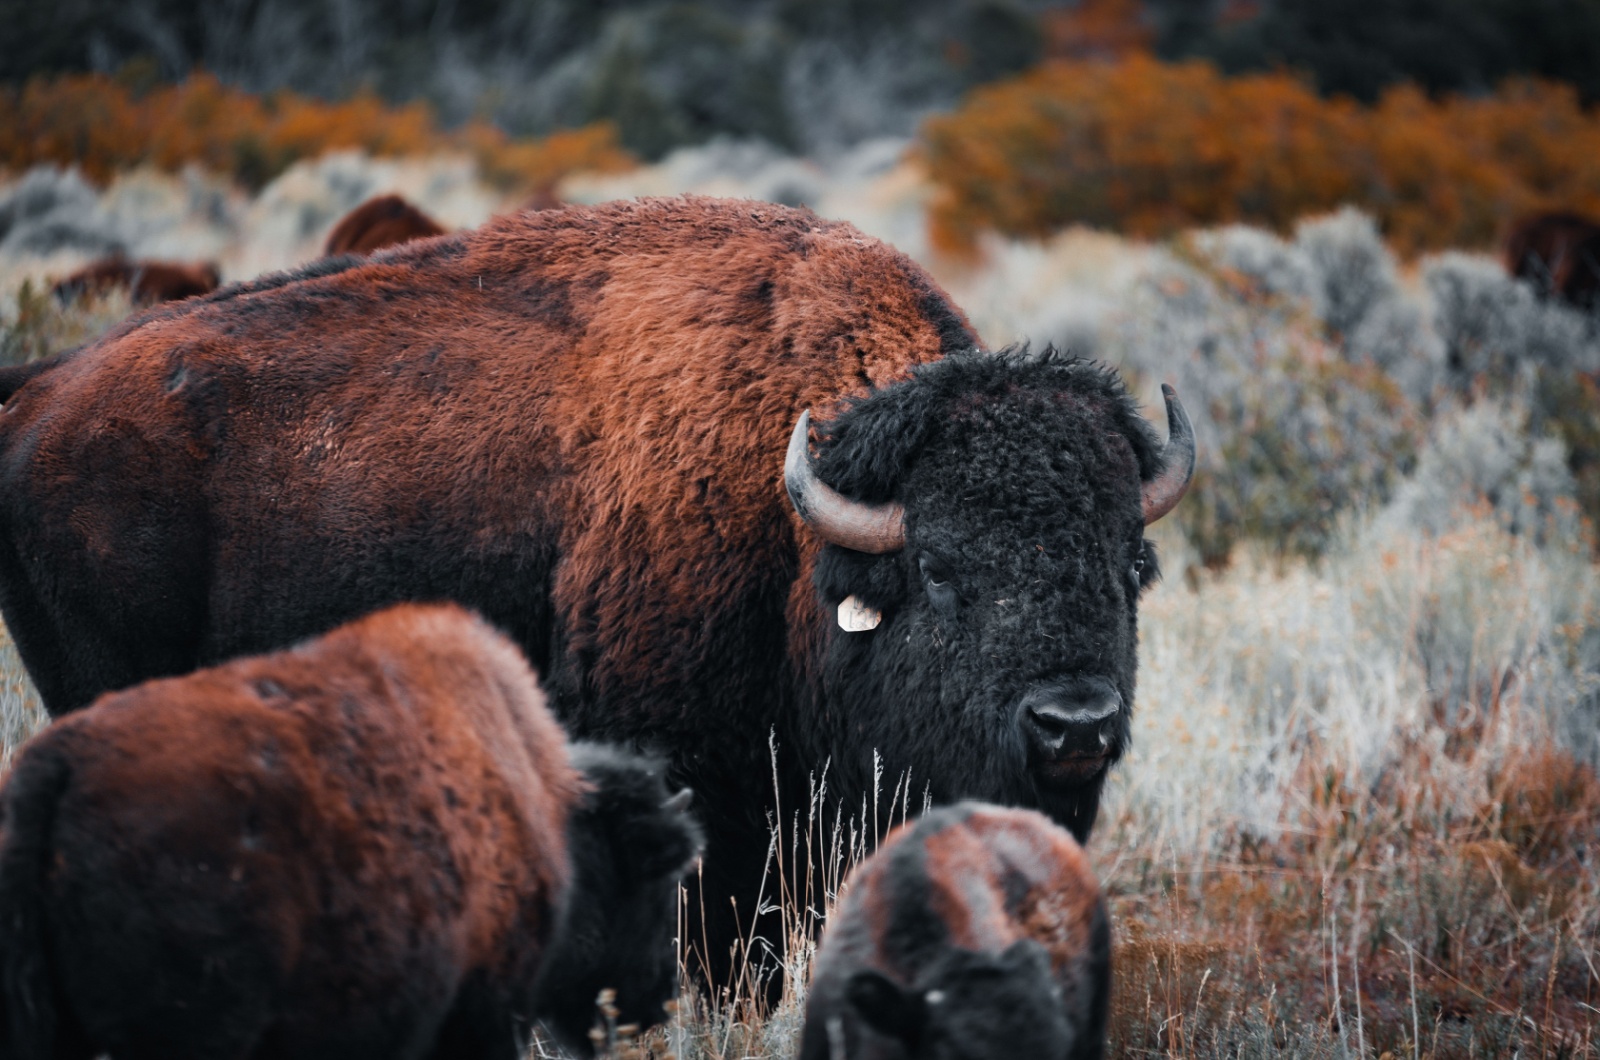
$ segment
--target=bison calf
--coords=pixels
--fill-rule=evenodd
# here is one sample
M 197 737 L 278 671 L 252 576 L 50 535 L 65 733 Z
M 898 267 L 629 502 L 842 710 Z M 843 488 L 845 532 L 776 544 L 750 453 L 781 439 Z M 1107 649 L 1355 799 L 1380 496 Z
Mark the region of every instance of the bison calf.
M 890 1058 L 957 1057 L 967 1060 L 1089 1060 L 1103 1054 L 1109 983 L 1109 924 L 1099 888 L 1075 839 L 1039 813 L 968 802 L 934 812 L 892 834 L 879 851 L 856 870 L 828 928 L 815 965 L 800 1054 L 802 1060 L 886 1060 Z
M 59 302 L 66 303 L 86 293 L 100 293 L 117 288 L 127 289 L 134 304 L 145 305 L 178 300 L 210 293 L 220 285 L 220 275 L 217 265 L 211 262 L 191 263 L 150 260 L 133 260 L 115 256 L 98 260 L 53 285 L 52 292 Z
M 390 194 L 372 198 L 360 204 L 338 222 L 330 233 L 324 251 L 327 256 L 343 254 L 368 254 L 379 249 L 445 233 L 445 228 L 399 196 Z
M 571 896 L 537 990 L 537 1009 L 547 1029 L 572 1051 L 586 1054 L 593 1048 L 586 1033 L 594 1024 L 596 998 L 603 989 L 615 990 L 618 1023 L 650 1026 L 663 1020 L 665 1003 L 676 994 L 678 957 L 675 947 L 680 880 L 701 851 L 702 837 L 697 824 L 685 813 L 692 794 L 687 788 L 669 796 L 664 780 L 665 763 L 600 744 L 573 744 L 571 759 L 587 782 L 587 790 L 573 807 L 567 834 L 573 874 Z
M 655 1012 L 676 981 L 666 962 L 679 876 L 699 838 L 651 761 L 591 747 L 573 760 L 524 659 L 509 642 L 454 606 L 401 605 L 355 622 L 300 647 L 114 693 L 49 729 L 23 750 L 0 796 L 0 1041 L 17 1060 L 52 1057 L 516 1057 L 539 1017 L 580 1048 L 594 999 L 535 990 L 541 972 L 554 984 L 622 986 L 625 1005 Z M 613 938 L 593 905 L 599 900 L 633 934 Z M 594 951 L 574 945 L 582 932 L 603 935 Z

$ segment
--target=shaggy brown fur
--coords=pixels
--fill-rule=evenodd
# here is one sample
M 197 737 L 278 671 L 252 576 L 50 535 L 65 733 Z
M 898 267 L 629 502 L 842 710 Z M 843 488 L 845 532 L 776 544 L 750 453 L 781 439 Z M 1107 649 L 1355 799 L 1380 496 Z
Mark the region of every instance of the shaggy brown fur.
M 146 260 L 130 260 L 119 256 L 101 259 L 57 282 L 51 291 L 58 300 L 66 302 L 87 293 L 101 293 L 118 287 L 128 290 L 132 301 L 141 305 L 184 299 L 209 293 L 219 287 L 220 275 L 217 264 L 209 262 L 192 263 Z
M 827 418 L 851 397 L 906 379 L 911 368 L 977 346 L 976 335 L 924 272 L 902 255 L 846 225 L 766 204 L 685 198 L 504 215 L 476 230 L 382 251 L 366 259 L 336 258 L 139 316 L 82 351 L 0 374 L 0 607 L 51 712 L 60 715 L 108 689 L 287 644 L 394 600 L 451 598 L 471 605 L 515 638 L 545 677 L 562 719 L 582 737 L 637 741 L 671 755 L 675 779 L 699 792 L 709 839 L 705 879 L 711 918 L 729 917 L 728 893 L 750 910 L 766 844 L 771 787 L 768 735 L 779 727 L 787 776 L 803 797 L 808 772 L 840 747 L 795 753 L 792 718 L 843 728 L 820 708 L 819 672 L 833 635 L 811 578 L 822 543 L 798 521 L 780 482 L 787 437 L 802 408 Z M 1108 494 L 1125 500 L 1135 530 L 1143 459 L 1128 456 Z M 714 951 L 736 934 L 730 922 L 707 930 Z
M 325 245 L 325 254 L 331 256 L 343 254 L 367 254 L 382 248 L 400 245 L 418 239 L 445 234 L 445 228 L 399 196 L 391 194 L 372 198 L 358 206 L 340 220 L 331 231 Z
M 1109 984 L 1109 922 L 1097 882 L 1073 836 L 1036 812 L 964 803 L 928 815 L 897 830 L 847 881 L 845 895 L 831 918 L 815 965 L 800 1056 L 805 1060 L 956 1056 L 1001 1059 L 1078 1060 L 1102 1055 Z
M 1513 276 L 1530 281 L 1542 295 L 1558 297 L 1576 307 L 1590 309 L 1600 307 L 1600 222 L 1578 214 L 1557 212 L 1535 215 L 1516 224 L 1505 242 L 1504 263 Z
M 0 798 L 0 1009 L 12 1024 L 9 1056 L 330 1057 L 508 1056 L 526 1034 L 541 957 L 552 936 L 569 875 L 565 828 L 583 786 L 529 669 L 514 646 L 457 607 L 403 605 L 361 620 L 302 647 L 116 693 L 53 726 L 24 749 Z

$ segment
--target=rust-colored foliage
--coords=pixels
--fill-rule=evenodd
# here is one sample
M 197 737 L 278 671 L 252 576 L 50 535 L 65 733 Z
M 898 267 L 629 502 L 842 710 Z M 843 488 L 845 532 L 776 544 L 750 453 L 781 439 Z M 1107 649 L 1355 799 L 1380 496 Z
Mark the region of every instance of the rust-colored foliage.
M 382 157 L 455 150 L 474 153 L 487 177 L 501 186 L 526 192 L 545 192 L 567 173 L 582 169 L 612 171 L 632 166 L 634 160 L 618 146 L 614 129 L 607 123 L 561 132 L 540 140 L 514 140 L 492 126 L 476 122 L 459 130 L 441 131 L 425 104 L 390 105 L 369 94 L 334 104 L 281 90 L 265 97 L 246 93 L 202 72 L 175 84 L 138 91 L 116 78 L 98 74 L 35 78 L 20 87 L 0 88 L 0 168 L 19 170 L 42 162 L 79 166 L 90 179 L 103 182 L 119 170 L 146 164 L 170 171 L 194 163 L 257 188 L 297 161 L 333 150 L 357 148 Z
M 1519 755 L 1504 765 L 1491 785 L 1492 801 L 1484 816 L 1497 823 L 1499 835 L 1527 857 L 1549 861 L 1574 853 L 1574 847 L 1585 848 L 1600 838 L 1600 782 L 1592 768 L 1559 751 L 1543 750 Z
M 970 252 L 980 231 L 988 227 L 1016 236 L 1040 236 L 1068 223 L 1086 223 L 1151 237 L 1193 225 L 1243 221 L 1283 228 L 1302 215 L 1353 202 L 1379 216 L 1388 237 L 1404 254 L 1445 247 L 1490 246 L 1511 217 L 1546 207 L 1600 211 L 1600 115 L 1584 110 L 1569 87 L 1533 81 L 1509 82 L 1491 97 L 1430 99 L 1413 86 L 1396 87 L 1370 109 L 1345 98 L 1322 99 L 1308 85 L 1285 73 L 1226 78 L 1204 62 L 1165 64 L 1137 53 L 1113 62 L 1052 62 L 1012 81 L 976 90 L 957 112 L 929 120 L 923 131 L 922 155 L 939 189 L 932 216 L 935 243 L 952 252 Z

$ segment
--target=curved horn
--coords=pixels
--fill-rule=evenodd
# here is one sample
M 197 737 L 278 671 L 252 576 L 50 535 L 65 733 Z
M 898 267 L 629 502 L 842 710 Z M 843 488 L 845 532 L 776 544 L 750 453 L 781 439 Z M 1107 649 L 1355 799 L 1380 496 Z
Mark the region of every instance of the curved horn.
M 1192 479 L 1196 462 L 1196 447 L 1191 423 L 1172 386 L 1162 383 L 1169 428 L 1169 439 L 1162 453 L 1164 469 L 1156 478 L 1144 484 L 1141 489 L 1144 524 L 1149 525 L 1170 512 L 1184 495 Z
M 800 416 L 791 436 L 785 460 L 784 481 L 790 499 L 801 519 L 826 541 L 853 550 L 871 554 L 883 554 L 901 549 L 905 544 L 904 508 L 896 502 L 874 505 L 850 500 L 819 479 L 815 474 L 809 451 L 809 409 Z

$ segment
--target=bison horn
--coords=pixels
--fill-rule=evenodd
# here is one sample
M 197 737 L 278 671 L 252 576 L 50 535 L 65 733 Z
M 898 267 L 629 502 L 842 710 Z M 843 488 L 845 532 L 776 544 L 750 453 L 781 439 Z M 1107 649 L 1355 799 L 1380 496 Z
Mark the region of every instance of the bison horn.
M 784 481 L 790 499 L 801 519 L 827 542 L 868 554 L 883 554 L 901 549 L 905 544 L 904 508 L 895 502 L 875 505 L 850 500 L 820 480 L 815 473 L 809 452 L 809 414 L 809 409 L 801 414 L 790 439 L 785 462 Z
M 1184 495 L 1192 479 L 1196 461 L 1196 447 L 1191 423 L 1173 388 L 1163 383 L 1162 390 L 1165 401 L 1169 428 L 1169 439 L 1162 453 L 1164 469 L 1156 478 L 1144 484 L 1141 491 L 1144 524 L 1149 525 L 1170 512 Z
M 691 788 L 685 787 L 666 799 L 662 805 L 662 809 L 669 813 L 677 813 L 687 810 L 693 799 L 693 792 Z

